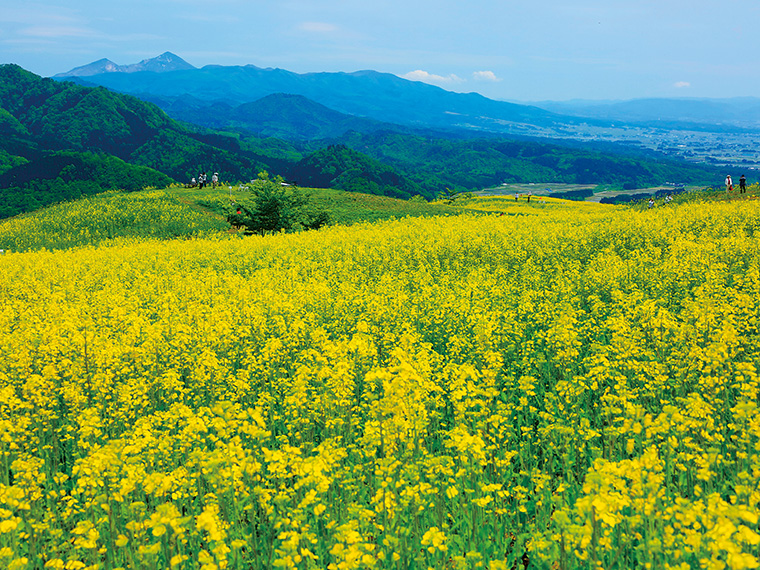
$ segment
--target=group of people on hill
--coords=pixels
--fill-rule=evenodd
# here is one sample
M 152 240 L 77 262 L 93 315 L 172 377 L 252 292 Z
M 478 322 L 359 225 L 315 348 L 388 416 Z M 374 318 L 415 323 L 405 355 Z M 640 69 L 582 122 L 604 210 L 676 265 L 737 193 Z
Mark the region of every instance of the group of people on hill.
M 664 200 L 665 205 L 666 204 L 670 204 L 668 203 L 672 202 L 673 198 L 672 194 L 667 194 Z M 648 208 L 654 208 L 655 206 L 655 202 L 654 197 L 650 197 L 648 204 Z
M 732 192 L 734 188 L 732 178 L 730 174 L 728 174 L 725 181 L 726 189 L 728 193 Z M 739 188 L 740 194 L 746 193 L 746 179 L 743 173 L 739 180 Z
M 744 174 L 742 174 L 739 180 L 739 195 L 745 194 L 747 190 L 746 183 L 746 178 Z M 730 174 L 728 174 L 725 180 L 725 184 L 727 193 L 732 193 L 734 189 L 734 186 L 732 178 Z M 652 209 L 655 205 L 654 196 L 649 199 L 648 207 Z M 666 204 L 672 200 L 672 196 L 668 195 L 665 199 Z
M 205 171 L 200 173 L 197 180 L 195 177 L 191 178 L 190 187 L 194 187 L 203 188 L 207 185 L 207 175 Z M 212 188 L 216 188 L 217 185 L 219 185 L 219 180 L 218 173 L 216 172 L 212 175 L 211 180 Z

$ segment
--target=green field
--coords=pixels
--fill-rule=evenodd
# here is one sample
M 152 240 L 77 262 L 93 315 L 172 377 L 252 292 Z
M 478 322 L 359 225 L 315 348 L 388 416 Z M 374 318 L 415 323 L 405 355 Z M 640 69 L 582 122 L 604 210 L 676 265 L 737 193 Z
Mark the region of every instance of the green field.
M 497 187 L 489 188 L 474 192 L 475 195 L 482 196 L 514 195 L 516 193 L 523 194 L 532 193 L 536 195 L 550 196 L 552 193 L 591 189 L 595 192 L 608 188 L 608 185 L 582 184 L 544 183 L 514 183 L 510 184 L 503 184 Z
M 226 221 L 225 211 L 232 203 L 249 199 L 251 194 L 238 185 L 203 189 L 174 186 L 168 188 L 131 193 L 113 191 L 47 207 L 37 211 L 0 221 L 0 250 L 21 251 L 44 249 L 63 249 L 85 245 L 95 245 L 110 241 L 154 238 L 165 239 L 205 236 L 235 233 Z M 402 200 L 380 196 L 326 189 L 303 189 L 313 207 L 328 212 L 331 225 L 348 225 L 394 218 L 459 214 L 461 210 L 446 204 L 433 204 L 420 200 Z

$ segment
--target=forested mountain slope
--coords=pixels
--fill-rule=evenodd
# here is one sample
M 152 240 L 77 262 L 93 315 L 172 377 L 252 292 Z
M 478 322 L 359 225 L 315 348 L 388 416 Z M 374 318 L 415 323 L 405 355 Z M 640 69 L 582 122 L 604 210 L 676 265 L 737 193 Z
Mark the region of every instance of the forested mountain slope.
M 162 186 L 176 180 L 185 183 L 200 172 L 219 172 L 223 181 L 249 180 L 264 170 L 304 185 L 323 186 L 401 197 L 419 194 L 431 198 L 449 189 L 472 190 L 507 182 L 569 182 L 641 186 L 669 180 L 709 184 L 719 178 L 710 168 L 641 157 L 632 157 L 547 143 L 498 138 L 462 138 L 430 129 L 419 130 L 346 115 L 300 96 L 280 94 L 237 107 L 229 115 L 239 123 L 222 121 L 223 131 L 176 121 L 152 103 L 106 89 L 41 78 L 15 65 L 2 65 L 0 73 L 0 216 L 8 216 L 53 202 L 112 188 L 132 190 L 148 186 Z M 252 121 L 291 139 L 263 138 L 251 132 Z M 311 129 L 318 140 L 303 140 L 297 130 Z

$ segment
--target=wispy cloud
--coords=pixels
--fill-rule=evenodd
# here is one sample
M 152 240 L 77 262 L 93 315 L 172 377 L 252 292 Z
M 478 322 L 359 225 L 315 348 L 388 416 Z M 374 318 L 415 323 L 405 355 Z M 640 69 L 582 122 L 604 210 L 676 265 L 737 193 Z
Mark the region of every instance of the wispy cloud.
M 673 87 L 680 89 L 687 88 L 691 87 L 691 83 L 686 81 L 678 81 L 673 84 Z
M 192 58 L 197 58 L 201 60 L 207 60 L 212 61 L 221 59 L 243 61 L 249 56 L 246 53 L 238 51 L 206 50 L 199 50 L 195 51 L 191 50 L 187 50 L 182 52 L 183 59 Z
M 66 37 L 87 38 L 91 38 L 98 37 L 100 34 L 91 29 L 83 27 L 71 26 L 30 26 L 19 30 L 18 34 L 22 36 L 44 38 L 62 38 Z
M 190 6 L 196 6 L 201 7 L 205 9 L 208 7 L 208 0 L 167 0 L 168 3 Z M 244 4 L 246 0 L 215 0 L 215 4 L 219 5 L 220 4 L 232 5 L 239 4 L 237 5 Z
M 334 33 L 338 31 L 338 27 L 334 24 L 323 22 L 302 22 L 298 27 L 301 31 L 315 33 L 325 34 L 329 34 Z
M 429 72 L 421 70 L 416 70 L 400 76 L 406 79 L 413 81 L 417 81 L 440 86 L 449 86 L 456 84 L 462 83 L 466 81 L 454 74 L 451 74 L 447 76 L 443 76 L 429 73 Z
M 497 77 L 493 71 L 477 71 L 473 73 L 473 78 L 475 81 L 490 82 L 498 82 L 503 79 Z
M 123 43 L 160 40 L 165 39 L 161 36 L 154 34 L 139 32 L 120 34 L 111 34 L 92 29 L 87 27 L 69 26 L 31 26 L 18 30 L 17 35 L 17 39 L 21 41 L 25 39 L 42 40 L 66 40 L 75 39 L 105 42 L 108 43 Z
M 184 20 L 195 22 L 201 22 L 207 24 L 211 22 L 221 24 L 237 24 L 242 20 L 233 14 L 227 13 L 210 14 L 206 12 L 202 13 L 190 13 L 182 14 L 178 16 Z
M 0 22 L 5 23 L 33 25 L 42 25 L 54 23 L 65 24 L 69 24 L 77 21 L 71 14 L 65 13 L 58 7 L 38 4 L 26 4 L 9 7 L 4 7 L 0 12 Z

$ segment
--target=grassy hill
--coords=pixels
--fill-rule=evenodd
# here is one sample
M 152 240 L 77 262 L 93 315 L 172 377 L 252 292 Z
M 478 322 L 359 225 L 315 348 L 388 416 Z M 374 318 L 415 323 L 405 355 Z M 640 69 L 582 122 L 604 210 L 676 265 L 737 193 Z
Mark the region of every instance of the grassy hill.
M 215 236 L 219 239 L 242 237 L 242 233 L 227 224 L 226 216 L 230 203 L 249 199 L 250 193 L 245 185 L 198 189 L 174 185 L 164 188 L 136 192 L 110 191 L 48 206 L 35 211 L 0 221 L 0 248 L 6 251 L 53 250 L 145 239 L 168 239 Z M 391 219 L 456 215 L 471 213 L 539 217 L 567 212 L 601 215 L 616 207 L 595 202 L 580 202 L 548 196 L 534 196 L 529 202 L 525 193 L 516 201 L 513 195 L 475 196 L 465 193 L 432 203 L 416 197 L 408 200 L 363 193 L 321 188 L 302 188 L 312 209 L 327 212 L 331 224 L 348 226 Z M 674 207 L 695 202 L 706 204 L 741 201 L 739 194 L 727 195 L 724 190 L 686 192 L 675 197 L 672 203 L 666 204 L 661 196 L 656 200 L 656 207 Z M 760 198 L 760 185 L 748 187 L 746 201 L 753 204 Z M 624 207 L 634 210 L 648 209 L 645 199 Z
M 15 65 L 1 65 L 0 70 L 0 191 L 0 216 L 9 216 L 54 202 L 114 189 L 134 190 L 147 186 L 163 187 L 174 180 L 187 181 L 201 170 L 226 172 L 237 180 L 251 177 L 276 163 L 267 156 L 278 152 L 257 152 L 233 137 L 182 125 L 170 118 L 155 105 L 101 88 L 92 88 L 41 78 Z
M 129 240 L 182 238 L 214 235 L 223 239 L 243 235 L 230 227 L 225 218 L 225 211 L 231 200 L 245 200 L 249 194 L 242 185 L 197 189 L 174 185 L 166 188 L 149 190 L 135 193 L 111 191 L 53 205 L 8 219 L 0 221 L 0 249 L 7 251 L 52 250 Z M 305 189 L 304 191 L 314 208 L 328 212 L 331 225 L 347 225 L 396 218 L 460 214 L 461 210 L 448 204 L 433 204 L 417 199 L 409 200 L 331 189 Z

